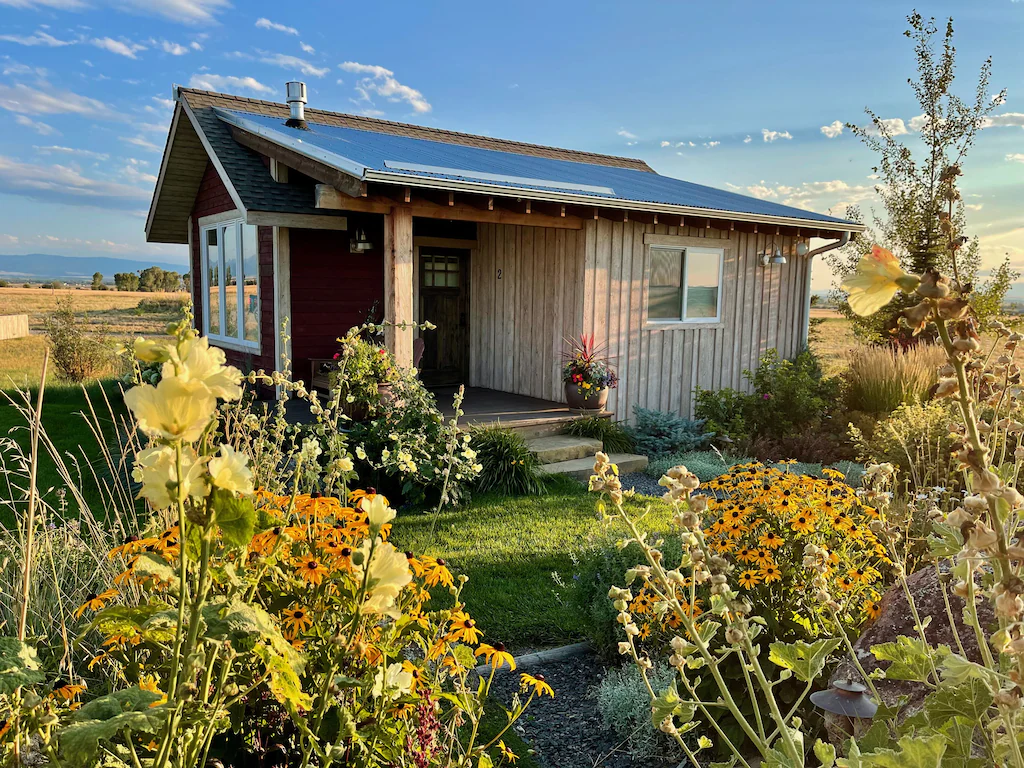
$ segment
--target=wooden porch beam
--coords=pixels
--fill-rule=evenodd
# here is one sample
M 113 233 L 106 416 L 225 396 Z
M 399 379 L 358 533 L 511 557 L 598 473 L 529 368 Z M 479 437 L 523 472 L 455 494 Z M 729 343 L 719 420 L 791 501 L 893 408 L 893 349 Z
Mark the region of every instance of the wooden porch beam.
M 413 304 L 413 212 L 410 206 L 396 206 L 384 216 L 384 260 L 385 342 L 400 366 L 411 369 L 413 362 L 413 326 L 414 321 Z
M 566 204 L 553 203 L 538 201 L 533 201 L 533 211 L 542 214 L 560 218 L 566 218 L 567 208 Z
M 232 126 L 231 131 L 235 141 L 255 151 L 325 184 L 329 184 L 345 194 L 358 198 L 367 197 L 366 183 L 356 177 L 338 170 L 263 138 Z

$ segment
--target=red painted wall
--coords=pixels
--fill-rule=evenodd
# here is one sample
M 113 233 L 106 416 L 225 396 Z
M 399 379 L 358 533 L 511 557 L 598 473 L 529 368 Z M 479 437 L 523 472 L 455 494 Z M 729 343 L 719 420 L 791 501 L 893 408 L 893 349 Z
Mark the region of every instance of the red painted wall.
M 224 349 L 227 361 L 245 372 L 258 369 L 273 370 L 276 329 L 274 325 L 273 244 L 273 227 L 258 227 L 259 268 L 258 277 L 259 283 L 261 316 L 260 333 L 260 349 L 258 353 Z M 191 274 L 193 287 L 195 322 L 197 328 L 203 328 L 202 319 L 206 310 L 202 290 L 201 249 L 198 220 L 202 217 L 233 210 L 235 205 L 212 163 L 208 163 L 195 200 L 192 212 L 192 239 Z
M 309 383 L 311 358 L 331 358 L 338 348 L 337 339 L 352 327 L 364 323 L 375 304 L 377 309 L 374 321 L 379 322 L 383 315 L 383 225 L 381 216 L 349 216 L 349 231 L 290 229 L 291 287 L 292 310 L 291 327 L 294 375 Z M 376 245 L 372 251 L 352 254 L 349 249 L 350 234 L 358 227 L 364 228 L 368 238 Z

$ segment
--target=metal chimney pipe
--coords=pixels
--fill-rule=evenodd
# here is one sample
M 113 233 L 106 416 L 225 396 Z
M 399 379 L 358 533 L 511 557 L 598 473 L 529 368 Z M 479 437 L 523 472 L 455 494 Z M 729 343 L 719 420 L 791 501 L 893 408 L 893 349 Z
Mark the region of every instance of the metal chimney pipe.
M 307 129 L 307 125 L 304 116 L 304 106 L 307 102 L 307 98 L 306 83 L 299 81 L 290 81 L 286 83 L 287 102 L 290 108 L 290 118 L 286 121 L 286 126 Z

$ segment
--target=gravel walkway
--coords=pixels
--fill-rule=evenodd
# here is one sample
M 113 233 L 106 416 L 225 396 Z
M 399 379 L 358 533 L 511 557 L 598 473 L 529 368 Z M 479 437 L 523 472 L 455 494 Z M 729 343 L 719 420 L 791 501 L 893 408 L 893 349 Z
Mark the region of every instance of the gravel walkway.
M 634 489 L 637 494 L 649 496 L 661 497 L 664 493 L 665 489 L 658 485 L 658 480 L 642 472 L 625 473 L 619 478 L 624 489 Z
M 534 751 L 536 761 L 547 768 L 632 768 L 636 766 L 615 734 L 605 727 L 598 711 L 594 690 L 605 674 L 605 668 L 591 651 L 570 658 L 537 663 L 522 671 L 535 675 L 542 675 L 555 691 L 555 698 L 535 699 L 526 713 L 514 727 Z M 502 700 L 508 701 L 517 688 L 519 677 L 518 671 L 514 674 L 504 673 L 494 681 L 494 691 Z M 643 768 L 659 768 L 651 763 Z

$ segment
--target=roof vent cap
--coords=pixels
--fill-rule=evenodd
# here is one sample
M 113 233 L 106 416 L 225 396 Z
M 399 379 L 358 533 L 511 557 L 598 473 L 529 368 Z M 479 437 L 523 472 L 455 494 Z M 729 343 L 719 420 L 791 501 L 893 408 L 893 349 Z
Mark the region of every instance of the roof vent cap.
M 286 123 L 287 127 L 293 127 L 303 129 L 309 129 L 304 118 L 304 107 L 307 102 L 307 98 L 306 83 L 299 81 L 290 81 L 286 83 L 287 102 L 290 108 L 290 116 Z

